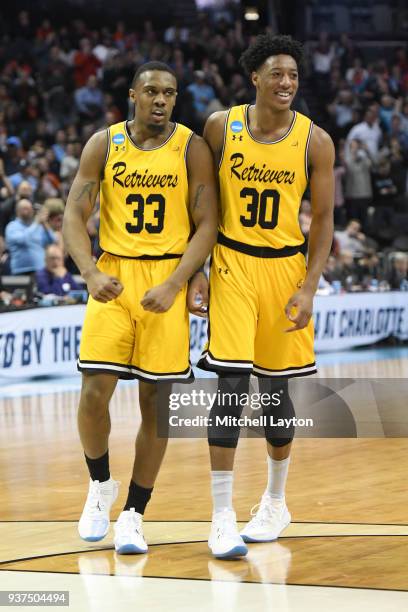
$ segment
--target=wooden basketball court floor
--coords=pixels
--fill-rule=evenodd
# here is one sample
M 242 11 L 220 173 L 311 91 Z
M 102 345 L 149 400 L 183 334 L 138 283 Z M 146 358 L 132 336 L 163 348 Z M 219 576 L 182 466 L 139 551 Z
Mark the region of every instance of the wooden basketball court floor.
M 209 465 L 205 439 L 170 439 L 167 455 L 145 518 L 145 532 L 150 547 L 147 555 L 117 556 L 112 547 L 112 528 L 104 541 L 89 544 L 80 540 L 75 527 L 85 499 L 88 478 L 76 429 L 79 378 L 16 384 L 3 384 L 0 395 L 0 591 L 61 590 L 70 591 L 70 611 L 152 610 L 239 611 L 243 610 L 314 611 L 318 609 L 330 612 L 339 610 L 408 611 L 408 442 L 407 438 L 364 437 L 349 439 L 295 439 L 286 494 L 293 521 L 277 542 L 251 545 L 247 559 L 228 561 L 214 560 L 207 547 L 210 514 Z M 111 405 L 112 427 L 110 450 L 112 476 L 123 483 L 111 517 L 115 521 L 126 497 L 133 456 L 134 435 L 139 421 L 136 383 L 126 383 L 119 385 Z M 408 349 L 389 349 L 322 356 L 319 376 L 348 377 L 408 378 Z M 265 485 L 266 467 L 264 443 L 258 439 L 241 439 L 237 452 L 234 501 L 239 522 L 247 521 L 251 507 L 257 503 Z

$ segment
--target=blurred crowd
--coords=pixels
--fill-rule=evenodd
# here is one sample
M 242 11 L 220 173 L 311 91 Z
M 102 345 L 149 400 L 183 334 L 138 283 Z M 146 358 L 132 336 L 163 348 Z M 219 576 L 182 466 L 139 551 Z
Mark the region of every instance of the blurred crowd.
M 193 30 L 174 22 L 159 32 L 148 19 L 135 31 L 122 22 L 96 30 L 78 18 L 60 27 L 45 19 L 38 23 L 33 12 L 21 11 L 17 21 L 0 39 L 0 274 L 28 274 L 36 277 L 58 258 L 55 275 L 75 274 L 77 270 L 65 252 L 61 231 L 64 205 L 85 142 L 94 131 L 131 117 L 128 89 L 136 68 L 145 61 L 160 60 L 172 65 L 178 77 L 179 94 L 174 117 L 200 133 L 207 117 L 213 112 L 237 104 L 254 102 L 255 92 L 238 64 L 239 56 L 251 40 L 239 21 L 224 18 L 212 23 L 207 15 L 201 15 Z M 408 166 L 408 57 L 406 48 L 397 48 L 387 57 L 370 60 L 346 34 L 336 41 L 323 34 L 316 43 L 306 43 L 307 61 L 295 107 L 310 116 L 329 131 L 336 144 L 335 238 L 332 253 L 321 281 L 321 287 L 346 290 L 406 288 L 407 274 L 408 228 L 407 170 Z M 310 224 L 311 208 L 306 192 L 299 220 L 306 237 Z M 98 212 L 97 207 L 87 227 L 98 256 Z M 60 286 L 72 286 L 72 282 L 59 282 Z
M 331 134 L 336 147 L 335 182 L 335 218 L 336 230 L 331 257 L 327 265 L 322 282 L 340 281 L 342 289 L 349 291 L 369 288 L 373 290 L 407 288 L 408 216 L 408 46 L 384 48 L 380 55 L 368 49 L 362 50 L 345 33 L 336 41 L 323 32 L 314 46 L 310 48 L 309 88 L 315 94 L 310 100 L 317 122 Z

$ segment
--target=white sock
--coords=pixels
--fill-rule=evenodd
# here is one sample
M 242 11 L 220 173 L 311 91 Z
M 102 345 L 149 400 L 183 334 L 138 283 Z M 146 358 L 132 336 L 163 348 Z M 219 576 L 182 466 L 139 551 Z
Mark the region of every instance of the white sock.
M 213 505 L 213 511 L 217 512 L 226 508 L 232 509 L 232 500 L 233 478 L 233 471 L 211 471 L 211 486 Z
M 268 455 L 267 459 L 268 465 L 268 479 L 266 491 L 272 497 L 281 499 L 285 497 L 285 487 L 289 469 L 290 457 L 283 460 L 274 460 Z

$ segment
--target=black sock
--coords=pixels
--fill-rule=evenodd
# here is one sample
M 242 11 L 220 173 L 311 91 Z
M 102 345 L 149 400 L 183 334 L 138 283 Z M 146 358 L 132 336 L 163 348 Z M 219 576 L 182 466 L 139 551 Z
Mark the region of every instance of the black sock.
M 99 482 L 103 482 L 109 480 L 110 476 L 109 463 L 109 450 L 104 455 L 96 459 L 91 459 L 85 455 L 86 462 L 89 470 L 90 476 L 92 480 L 98 480 Z
M 129 488 L 128 498 L 124 507 L 124 510 L 130 510 L 130 508 L 134 508 L 136 512 L 137 512 L 143 515 L 147 504 L 150 499 L 153 488 L 145 488 L 138 485 L 132 480 L 131 480 Z

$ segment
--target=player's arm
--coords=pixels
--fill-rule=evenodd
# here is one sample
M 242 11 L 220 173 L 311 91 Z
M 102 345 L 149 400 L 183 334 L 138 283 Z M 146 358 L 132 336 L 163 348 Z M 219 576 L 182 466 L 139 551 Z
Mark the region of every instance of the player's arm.
M 106 275 L 98 270 L 92 256 L 91 243 L 87 230 L 87 222 L 92 212 L 99 189 L 99 182 L 104 165 L 107 147 L 107 139 L 106 132 L 98 132 L 91 137 L 85 146 L 81 158 L 79 168 L 71 187 L 68 197 L 64 214 L 63 231 L 64 240 L 68 251 L 77 265 L 82 276 L 87 284 L 88 290 L 94 299 L 104 303 L 117 297 L 121 292 L 123 288 L 118 279 Z
M 286 315 L 295 325 L 287 331 L 294 331 L 306 327 L 312 315 L 313 307 L 313 298 L 317 289 L 320 277 L 330 252 L 333 238 L 334 179 L 333 167 L 335 155 L 333 142 L 328 134 L 320 128 L 315 126 L 310 140 L 309 157 L 311 168 L 310 188 L 311 192 L 312 220 L 309 233 L 308 256 L 308 270 L 302 288 L 292 296 L 286 307 Z
M 217 192 L 214 175 L 211 153 L 207 144 L 202 138 L 195 135 L 191 139 L 187 154 L 187 169 L 188 175 L 190 212 L 195 227 L 195 231 L 177 268 L 163 284 L 148 291 L 141 302 L 144 308 L 153 312 L 164 312 L 170 308 L 177 294 L 197 270 L 204 262 L 216 242 L 218 217 L 217 210 Z
M 204 128 L 203 137 L 210 147 L 212 153 L 216 176 L 218 176 L 218 171 L 222 153 L 224 141 L 224 137 L 225 123 L 227 119 L 228 111 L 219 111 L 212 114 L 207 120 Z
M 227 115 L 227 111 L 219 111 L 211 115 L 206 122 L 203 135 L 211 150 L 215 174 L 218 178 L 218 170 L 222 152 L 224 137 L 224 128 Z M 187 298 L 188 309 L 191 313 L 201 317 L 207 317 L 208 295 L 208 280 L 202 270 L 198 270 L 190 280 Z M 218 191 L 218 181 L 216 178 L 217 189 Z

